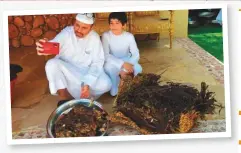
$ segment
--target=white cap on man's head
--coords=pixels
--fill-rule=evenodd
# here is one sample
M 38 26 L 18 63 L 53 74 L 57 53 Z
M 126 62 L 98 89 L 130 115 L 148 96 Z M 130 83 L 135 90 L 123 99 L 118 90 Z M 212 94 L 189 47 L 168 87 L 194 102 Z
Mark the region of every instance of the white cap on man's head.
M 76 20 L 77 20 L 86 24 L 93 24 L 94 22 L 94 18 L 92 13 L 80 13 L 76 15 Z

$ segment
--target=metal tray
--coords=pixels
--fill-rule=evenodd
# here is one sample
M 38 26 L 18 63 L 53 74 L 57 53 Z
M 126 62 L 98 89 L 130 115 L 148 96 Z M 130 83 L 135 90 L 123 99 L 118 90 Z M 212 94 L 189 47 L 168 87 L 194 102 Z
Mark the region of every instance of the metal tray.
M 52 138 L 56 138 L 54 130 L 55 128 L 55 124 L 56 122 L 59 118 L 61 116 L 64 114 L 66 114 L 72 109 L 76 106 L 79 105 L 83 105 L 89 107 L 91 100 L 87 99 L 80 99 L 76 100 L 72 100 L 65 103 L 60 106 L 55 110 L 53 111 L 48 119 L 46 128 L 48 136 L 48 137 Z M 93 105 L 90 107 L 93 107 L 93 109 L 97 109 L 101 111 L 104 111 L 108 116 L 108 113 L 104 110 L 102 105 L 96 101 L 94 101 Z M 105 136 L 109 126 L 109 121 L 107 121 L 106 125 L 106 129 L 105 131 L 98 134 L 95 136 Z

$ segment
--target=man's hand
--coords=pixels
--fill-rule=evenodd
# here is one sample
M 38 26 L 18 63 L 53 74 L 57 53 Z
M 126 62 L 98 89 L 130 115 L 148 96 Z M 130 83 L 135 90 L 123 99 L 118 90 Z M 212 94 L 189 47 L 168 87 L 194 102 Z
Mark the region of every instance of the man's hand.
M 42 46 L 41 42 L 44 43 L 48 41 L 47 38 L 43 38 L 45 39 L 40 39 L 40 40 L 36 42 L 36 46 L 37 54 L 40 55 L 49 55 L 51 54 L 40 53 L 44 51 L 43 48 L 43 44 Z
M 125 62 L 122 66 L 122 68 L 123 68 L 128 71 L 127 73 L 129 74 L 134 72 L 133 65 L 129 63 Z
M 81 90 L 81 94 L 80 98 L 85 98 L 86 99 L 90 97 L 90 90 L 88 85 L 86 85 L 82 87 Z

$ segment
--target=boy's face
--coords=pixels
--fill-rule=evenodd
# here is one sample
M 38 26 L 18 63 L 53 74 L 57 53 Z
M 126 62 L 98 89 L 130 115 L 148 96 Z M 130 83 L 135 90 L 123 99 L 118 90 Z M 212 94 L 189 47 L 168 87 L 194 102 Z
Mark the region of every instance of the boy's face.
M 126 24 L 122 25 L 122 23 L 117 19 L 111 19 L 110 22 L 109 26 L 111 31 L 115 34 L 117 35 L 122 33 L 122 31 L 124 28 Z

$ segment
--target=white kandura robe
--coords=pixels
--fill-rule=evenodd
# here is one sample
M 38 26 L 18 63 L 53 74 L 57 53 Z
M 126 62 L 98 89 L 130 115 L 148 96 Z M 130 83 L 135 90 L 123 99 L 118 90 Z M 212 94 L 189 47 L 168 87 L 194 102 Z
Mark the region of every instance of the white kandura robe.
M 138 62 L 140 58 L 139 51 L 139 50 L 135 41 L 134 35 L 130 33 L 125 31 L 120 35 L 116 35 L 111 32 L 112 31 L 108 31 L 103 33 L 102 38 L 102 43 L 104 50 L 105 56 L 105 60 L 104 69 L 111 79 L 112 83 L 111 91 L 110 92 L 112 96 L 115 96 L 118 92 L 118 87 L 120 80 L 119 73 L 121 70 L 122 65 L 126 62 L 131 63 L 134 67 L 134 75 L 136 76 L 137 74 L 142 72 L 142 68 L 140 64 Z
M 105 59 L 102 44 L 100 38 L 98 34 L 92 30 L 87 36 L 83 38 L 79 38 L 75 35 L 74 30 L 72 25 L 63 29 L 51 42 L 60 42 L 60 53 L 53 58 L 48 61 L 45 67 L 46 72 L 49 83 L 49 86 L 51 94 L 55 95 L 57 94 L 57 90 L 66 88 L 69 92 L 75 99 L 79 99 L 81 95 L 81 85 L 89 85 L 90 87 L 91 96 L 95 99 L 104 93 L 109 91 L 111 87 L 111 81 L 105 72 L 103 67 Z

